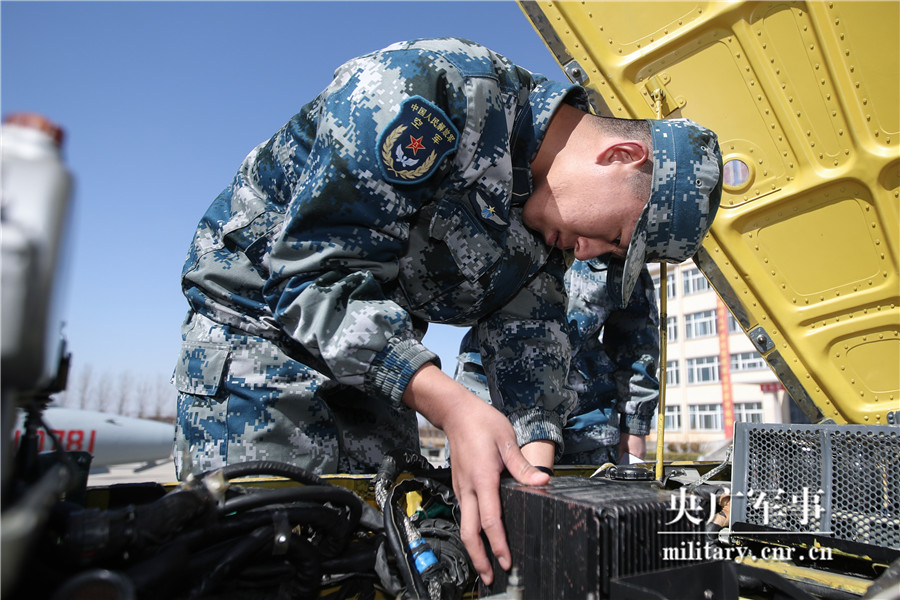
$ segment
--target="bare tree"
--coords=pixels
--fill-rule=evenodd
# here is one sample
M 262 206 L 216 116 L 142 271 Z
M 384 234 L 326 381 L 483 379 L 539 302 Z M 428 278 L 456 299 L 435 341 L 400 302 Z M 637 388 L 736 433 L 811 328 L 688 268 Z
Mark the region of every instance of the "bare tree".
M 88 408 L 88 400 L 90 396 L 93 380 L 93 374 L 91 365 L 87 365 L 80 370 L 75 387 L 70 386 L 70 391 L 72 395 L 69 406 L 76 408 L 84 409 Z
M 151 401 L 153 398 L 153 388 L 150 377 L 144 377 L 138 384 L 135 391 L 137 414 L 138 418 L 148 418 L 154 411 L 151 406 Z
M 115 373 L 103 372 L 98 375 L 95 369 L 90 365 L 85 365 L 70 375 L 68 388 L 62 392 L 54 395 L 54 400 L 60 405 L 72 408 L 84 409 L 165 421 L 172 421 L 177 409 L 177 393 L 168 376 L 156 374 L 138 376 L 128 371 Z
M 174 388 L 168 379 L 158 375 L 154 383 L 153 408 L 153 418 L 160 420 L 169 420 L 174 416 L 176 407 L 177 396 Z
M 117 385 L 111 398 L 115 414 L 124 415 L 128 414 L 128 406 L 130 397 L 134 389 L 134 377 L 129 371 L 119 373 Z
M 96 400 L 97 409 L 102 412 L 113 412 L 115 405 L 111 375 L 105 371 L 100 377 L 96 386 L 92 393 L 93 396 Z

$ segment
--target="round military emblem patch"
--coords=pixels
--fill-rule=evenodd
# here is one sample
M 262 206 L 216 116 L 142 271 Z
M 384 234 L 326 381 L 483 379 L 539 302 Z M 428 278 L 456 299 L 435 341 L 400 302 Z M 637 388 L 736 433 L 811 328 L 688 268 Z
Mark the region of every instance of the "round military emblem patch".
M 431 176 L 445 156 L 456 149 L 458 145 L 458 130 L 443 111 L 435 105 L 420 96 L 412 96 L 403 102 L 397 115 L 379 136 L 377 152 L 379 157 L 379 165 L 384 176 L 389 182 L 409 184 L 421 182 Z

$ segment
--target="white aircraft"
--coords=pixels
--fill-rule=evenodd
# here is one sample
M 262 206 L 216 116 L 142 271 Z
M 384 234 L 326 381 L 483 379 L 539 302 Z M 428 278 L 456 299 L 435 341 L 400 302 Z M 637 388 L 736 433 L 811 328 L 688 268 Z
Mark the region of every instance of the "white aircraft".
M 111 414 L 97 411 L 53 406 L 49 406 L 43 412 L 43 418 L 64 451 L 86 451 L 92 455 L 91 469 L 127 463 L 151 463 L 169 458 L 173 447 L 174 425 L 152 420 Z M 38 430 L 38 452 L 55 450 L 56 446 L 51 437 L 42 430 Z M 20 411 L 12 436 L 13 446 L 17 450 L 24 432 L 24 413 Z

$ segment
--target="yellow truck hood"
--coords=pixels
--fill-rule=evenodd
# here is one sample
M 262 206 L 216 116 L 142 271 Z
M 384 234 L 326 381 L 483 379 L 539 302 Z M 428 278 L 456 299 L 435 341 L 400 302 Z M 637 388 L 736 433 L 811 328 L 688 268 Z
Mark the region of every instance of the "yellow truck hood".
M 721 209 L 695 261 L 793 398 L 816 423 L 900 424 L 900 255 L 900 35 L 900 2 L 841 1 L 797 2 L 679 2 L 603 1 L 519 2 L 522 9 L 570 79 L 587 87 L 597 114 L 630 118 L 690 118 L 718 132 L 725 165 L 725 185 Z

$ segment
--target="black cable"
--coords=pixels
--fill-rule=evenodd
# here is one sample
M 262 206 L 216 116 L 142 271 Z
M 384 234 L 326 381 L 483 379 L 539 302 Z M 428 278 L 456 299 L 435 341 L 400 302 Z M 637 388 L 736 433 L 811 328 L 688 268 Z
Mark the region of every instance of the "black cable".
M 325 482 L 317 475 L 312 472 L 292 464 L 273 461 L 251 461 L 249 462 L 231 464 L 219 469 L 226 480 L 242 477 L 267 475 L 284 477 L 301 483 L 313 485 L 321 485 Z M 201 478 L 215 471 L 203 472 Z
M 61 543 L 58 548 L 68 552 L 70 566 L 104 566 L 118 569 L 132 581 L 138 594 L 156 598 L 178 594 L 187 587 L 195 598 L 223 589 L 232 580 L 236 586 L 276 589 L 293 597 L 316 598 L 326 572 L 341 575 L 356 572 L 362 575 L 374 570 L 376 550 L 382 539 L 380 514 L 374 529 L 367 518 L 365 525 L 370 537 L 362 536 L 351 545 L 362 516 L 378 512 L 349 489 L 326 482 L 306 470 L 274 461 L 256 461 L 223 467 L 220 471 L 226 480 L 253 475 L 284 476 L 302 485 L 287 488 L 246 491 L 239 485 L 231 485 L 231 492 L 245 492 L 221 502 L 221 497 L 201 481 L 204 474 L 148 504 L 106 510 L 84 509 L 57 512 Z
M 157 552 L 147 559 L 132 565 L 125 572 L 126 576 L 131 580 L 136 590 L 142 593 L 154 591 L 153 597 L 163 597 L 169 595 L 170 588 L 186 578 L 189 562 L 195 553 L 190 550 L 190 541 L 183 536 L 165 545 Z
M 158 546 L 177 534 L 185 524 L 197 522 L 200 517 L 211 512 L 215 504 L 208 491 L 202 486 L 178 488 L 152 503 L 138 506 L 132 505 L 114 510 L 85 509 L 68 513 L 65 517 L 58 547 L 68 563 L 83 566 L 118 559 L 126 555 L 139 556 L 144 550 Z
M 407 565 L 412 583 L 411 591 L 415 591 L 417 598 L 428 599 L 429 595 L 423 579 L 415 566 L 412 554 L 411 541 L 405 530 L 398 525 L 398 521 L 402 522 L 406 517 L 395 500 L 400 486 L 395 486 L 388 494 L 385 511 L 386 525 L 388 520 L 391 526 L 396 532 L 399 542 L 399 554 L 396 554 L 397 560 L 401 561 Z M 390 513 L 390 519 L 387 518 Z
M 258 493 L 239 497 L 226 501 L 220 509 L 220 515 L 244 511 L 266 505 L 277 504 L 289 504 L 293 502 L 303 501 L 329 502 L 347 507 L 349 512 L 345 522 L 336 521 L 326 540 L 323 540 L 322 551 L 330 556 L 340 553 L 346 544 L 350 532 L 357 527 L 362 511 L 361 503 L 363 502 L 357 495 L 346 489 L 335 486 L 303 486 L 276 490 L 267 490 L 263 493 Z
M 166 577 L 187 577 L 188 573 L 205 570 L 202 564 L 188 570 L 186 555 L 198 558 L 209 549 L 221 544 L 233 544 L 259 527 L 271 525 L 273 520 L 272 510 L 265 508 L 257 508 L 224 516 L 213 522 L 199 522 L 183 531 L 178 537 L 157 548 L 149 558 L 130 567 L 126 573 L 134 580 L 136 589 L 143 590 L 159 586 Z M 349 530 L 344 523 L 347 516 L 346 510 L 315 503 L 295 503 L 288 506 L 279 506 L 279 510 L 284 512 L 291 527 L 302 525 L 312 526 L 323 535 L 321 554 L 327 556 L 336 556 L 347 541 L 337 535 L 339 531 Z M 209 561 L 212 565 L 220 560 L 216 554 L 217 559 Z
M 351 542 L 346 552 L 339 556 L 321 560 L 322 573 L 336 574 L 353 573 L 374 573 L 376 551 L 378 543 L 380 543 L 381 536 L 375 538 Z
M 155 555 L 141 563 L 128 569 L 126 573 L 133 582 L 142 597 L 163 597 L 175 595 L 180 598 L 184 597 L 184 590 L 198 577 L 197 573 L 208 573 L 221 563 L 228 552 L 247 537 L 246 533 L 234 538 L 228 538 L 200 548 L 191 548 L 187 540 L 182 537 L 160 548 Z
M 414 570 L 407 557 L 404 546 L 397 523 L 393 505 L 386 503 L 383 508 L 384 526 L 386 539 L 394 557 L 407 590 L 411 592 L 417 589 L 415 581 Z
M 258 528 L 248 535 L 243 536 L 236 541 L 218 563 L 189 594 L 190 599 L 201 598 L 216 589 L 221 583 L 225 579 L 266 546 L 271 544 L 273 539 L 273 526 L 267 525 Z
M 323 571 L 319 558 L 319 554 L 315 546 L 307 540 L 294 535 L 291 540 L 288 552 L 288 560 L 295 569 L 294 577 L 290 581 L 291 594 L 289 598 L 312 599 L 319 597 Z
M 282 504 L 294 502 L 331 502 L 345 506 L 351 509 L 353 526 L 357 525 L 361 509 L 361 498 L 349 490 L 335 486 L 299 486 L 287 488 L 268 490 L 261 490 L 255 493 L 236 497 L 228 500 L 219 509 L 220 514 L 243 511 L 271 504 Z
M 389 491 L 399 473 L 398 457 L 396 452 L 389 452 L 382 460 L 373 482 L 376 502 L 381 510 L 386 542 L 394 558 L 402 580 L 406 589 L 411 593 L 416 589 L 415 579 L 412 571 L 413 567 L 407 557 L 401 537 L 393 506 L 389 501 L 390 496 Z M 401 455 L 400 460 L 406 463 Z
M 421 454 L 404 450 L 395 450 L 385 457 L 375 479 L 376 500 L 383 512 L 387 540 L 409 592 L 414 593 L 420 598 L 430 598 L 431 582 L 442 583 L 444 566 L 439 561 L 430 546 L 394 499 L 408 490 L 419 491 L 423 489 L 443 498 L 448 505 L 453 505 L 452 493 L 445 484 L 433 481 L 430 477 L 418 478 L 401 482 L 388 491 L 401 471 L 433 474 L 438 471 Z
M 228 516 L 215 523 L 205 524 L 184 532 L 179 537 L 160 547 L 147 559 L 130 567 L 126 573 L 134 580 L 136 589 L 145 589 L 159 585 L 163 578 L 187 573 L 186 556 L 198 557 L 206 550 L 222 544 L 231 544 L 260 527 L 272 524 L 272 513 L 268 510 L 256 510 Z M 280 507 L 285 513 L 291 526 L 304 525 L 313 525 L 327 537 L 321 555 L 337 555 L 333 548 L 342 544 L 344 540 L 331 540 L 335 527 L 344 516 L 336 509 L 314 504 L 304 504 L 299 506 Z M 199 565 L 193 570 L 203 570 Z M 179 557 L 172 561 L 171 556 Z
M 186 542 L 191 548 L 196 549 L 228 539 L 234 538 L 272 522 L 272 514 L 271 510 L 257 509 L 236 514 L 229 515 L 217 522 L 209 524 L 187 531 L 179 538 L 179 542 Z M 301 525 L 313 525 L 325 531 L 332 529 L 343 516 L 337 509 L 324 506 L 319 504 L 304 503 L 297 505 L 279 507 L 287 516 L 289 522 L 292 526 Z M 163 546 L 159 551 L 163 552 L 167 546 Z

